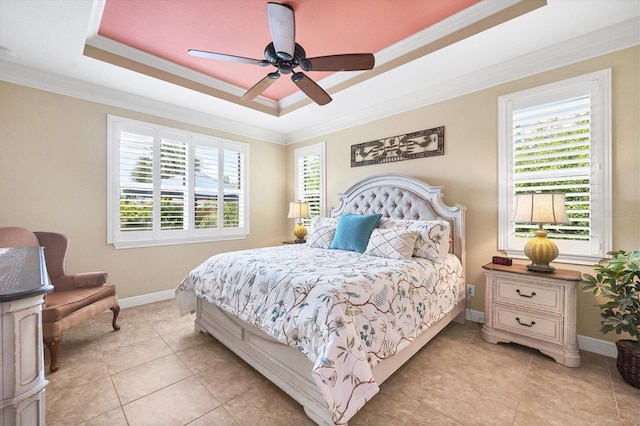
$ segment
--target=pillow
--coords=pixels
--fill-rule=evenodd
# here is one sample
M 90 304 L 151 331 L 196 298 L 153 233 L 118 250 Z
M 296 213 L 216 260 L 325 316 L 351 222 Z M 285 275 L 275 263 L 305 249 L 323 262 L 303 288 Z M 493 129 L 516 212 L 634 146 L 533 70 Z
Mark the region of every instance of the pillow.
M 372 231 L 366 250 L 363 254 L 374 256 L 400 260 L 407 259 L 411 259 L 418 234 L 416 230 L 403 230 L 381 229 L 377 228 Z
M 338 221 L 339 219 L 316 216 L 312 218 L 311 226 L 307 238 L 307 246 L 312 247 L 327 249 L 330 245 L 334 238 Z
M 413 254 L 416 257 L 426 258 L 435 261 L 445 259 L 449 250 L 450 224 L 444 220 L 434 220 L 428 221 L 414 220 L 392 219 L 386 218 L 380 221 L 379 228 L 383 229 L 408 230 L 414 230 L 418 232 Z
M 336 227 L 336 232 L 333 240 L 330 245 L 329 249 L 337 249 L 353 251 L 363 253 L 367 247 L 368 242 L 373 229 L 375 228 L 382 214 L 373 214 L 359 215 L 346 213 L 340 216 L 338 223 Z

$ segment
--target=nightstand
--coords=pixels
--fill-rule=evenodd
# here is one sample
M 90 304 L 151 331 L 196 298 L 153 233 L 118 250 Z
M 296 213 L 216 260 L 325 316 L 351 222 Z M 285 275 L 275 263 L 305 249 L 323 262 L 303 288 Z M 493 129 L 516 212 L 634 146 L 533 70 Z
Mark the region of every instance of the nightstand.
M 576 286 L 581 280 L 581 272 L 568 270 L 556 269 L 555 273 L 545 273 L 529 271 L 525 265 L 506 266 L 491 263 L 484 265 L 486 281 L 485 323 L 482 330 L 482 338 L 489 343 L 512 342 L 534 348 L 551 357 L 557 362 L 569 367 L 579 367 L 580 359 L 576 328 Z
M 295 240 L 290 240 L 292 241 L 283 241 L 282 244 L 305 244 L 306 242 L 306 240 L 299 242 Z

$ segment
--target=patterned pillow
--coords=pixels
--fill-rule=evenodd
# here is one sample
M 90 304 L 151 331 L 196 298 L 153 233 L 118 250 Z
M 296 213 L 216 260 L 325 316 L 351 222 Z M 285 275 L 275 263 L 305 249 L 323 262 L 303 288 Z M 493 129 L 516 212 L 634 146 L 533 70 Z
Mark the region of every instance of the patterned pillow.
M 366 250 L 363 254 L 374 256 L 400 260 L 412 258 L 416 240 L 418 237 L 418 232 L 414 230 L 404 230 L 382 229 L 377 228 L 372 231 Z
M 413 230 L 418 232 L 418 236 L 415 243 L 413 256 L 434 260 L 445 260 L 449 249 L 450 226 L 449 222 L 442 220 L 423 221 L 383 218 L 378 225 L 378 228 L 383 229 L 408 230 Z
M 311 226 L 307 238 L 307 245 L 310 247 L 322 248 L 327 249 L 330 245 L 334 238 L 338 221 L 337 219 L 317 216 L 312 218 Z

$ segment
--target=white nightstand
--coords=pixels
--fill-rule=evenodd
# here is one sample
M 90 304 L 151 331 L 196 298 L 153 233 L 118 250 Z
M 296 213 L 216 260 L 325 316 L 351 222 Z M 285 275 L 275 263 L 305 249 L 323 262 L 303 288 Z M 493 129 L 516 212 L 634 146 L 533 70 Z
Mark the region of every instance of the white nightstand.
M 525 265 L 506 266 L 489 263 L 485 266 L 486 284 L 485 323 L 482 330 L 482 338 L 489 343 L 512 342 L 538 349 L 543 353 L 552 357 L 557 362 L 569 367 L 579 367 L 580 359 L 576 329 L 576 284 L 581 281 L 581 274 L 577 271 L 557 269 L 554 274 L 528 271 Z

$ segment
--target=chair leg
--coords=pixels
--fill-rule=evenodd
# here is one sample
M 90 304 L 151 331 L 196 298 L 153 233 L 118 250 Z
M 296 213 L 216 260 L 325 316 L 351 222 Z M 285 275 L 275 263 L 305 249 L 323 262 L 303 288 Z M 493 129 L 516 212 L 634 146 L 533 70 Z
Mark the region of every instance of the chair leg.
M 110 309 L 113 313 L 114 317 L 113 315 L 112 325 L 113 329 L 117 331 L 118 330 L 120 329 L 120 326 L 116 324 L 116 321 L 120 311 L 120 308 L 118 304 L 117 304 L 110 308 Z
M 48 347 L 50 354 L 50 371 L 51 373 L 55 372 L 59 369 L 57 357 L 58 349 L 63 336 L 62 335 L 51 338 L 44 339 L 44 344 Z

